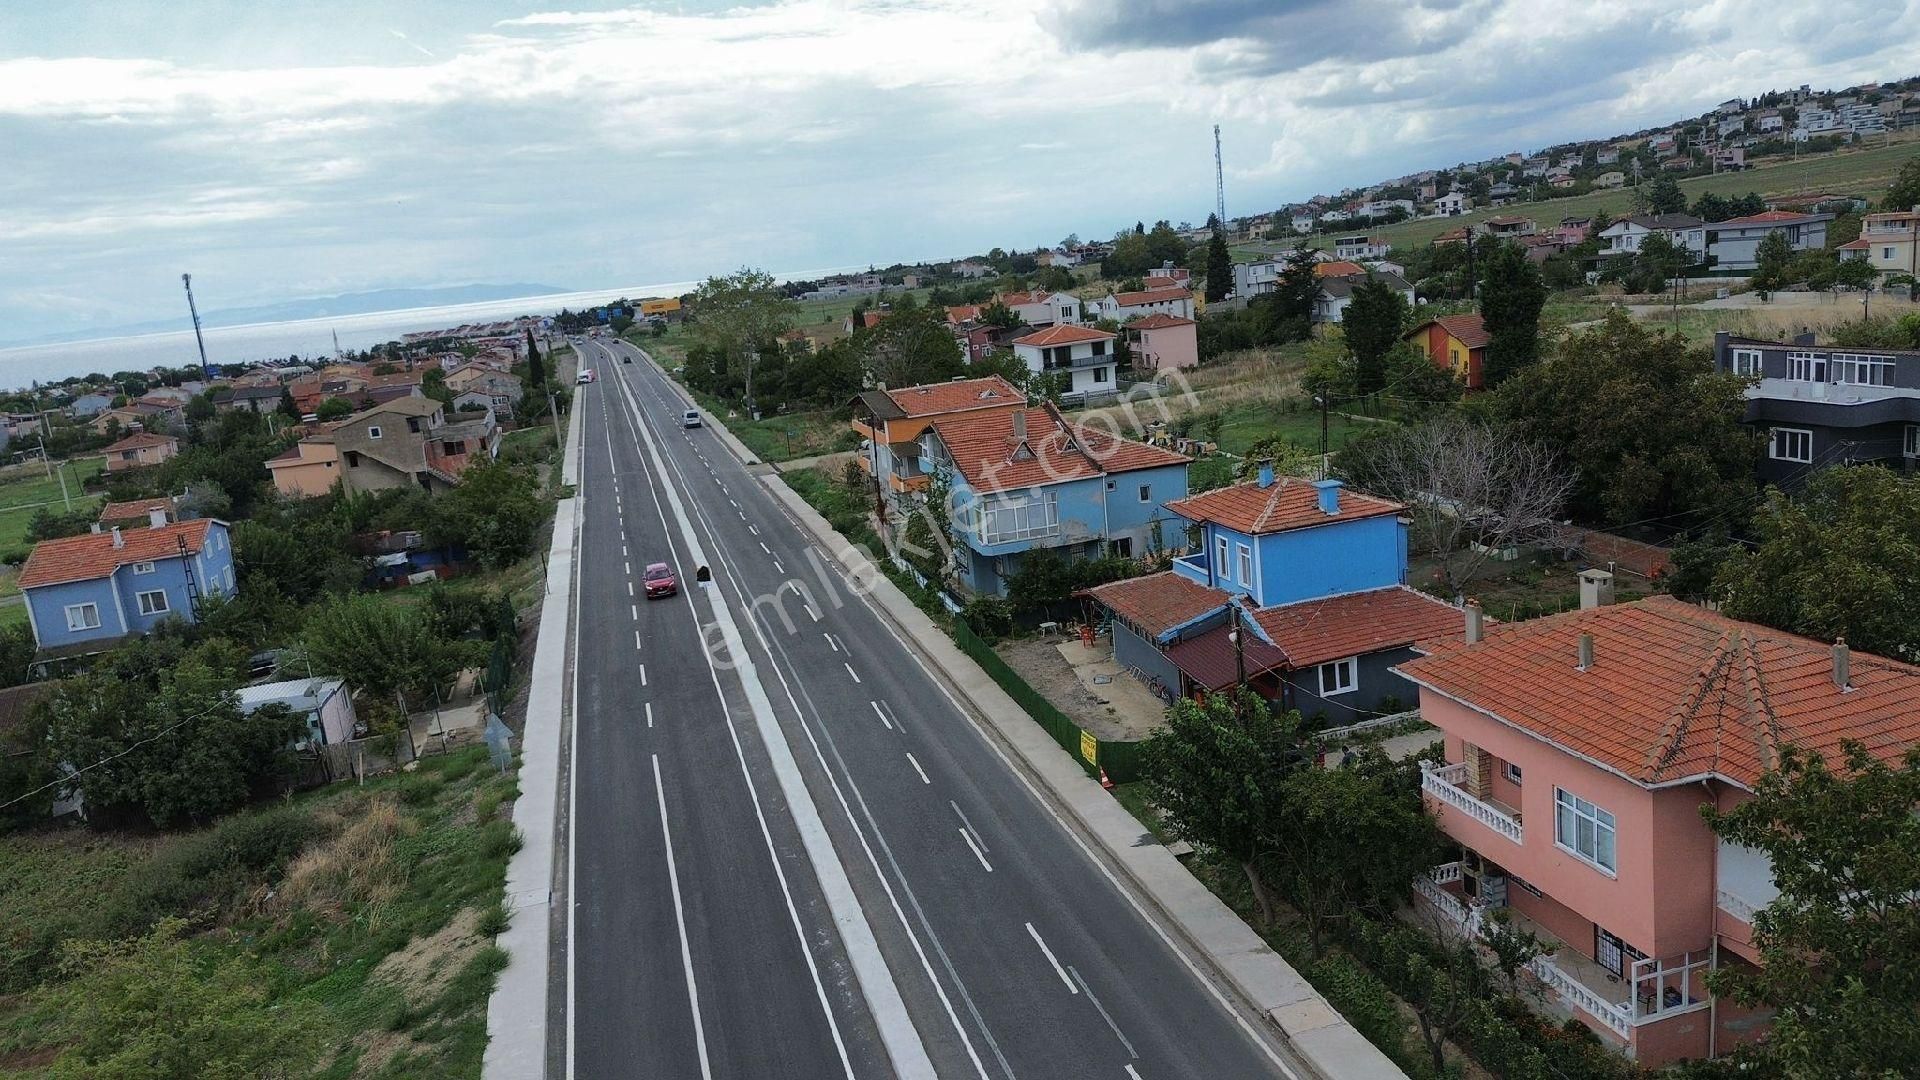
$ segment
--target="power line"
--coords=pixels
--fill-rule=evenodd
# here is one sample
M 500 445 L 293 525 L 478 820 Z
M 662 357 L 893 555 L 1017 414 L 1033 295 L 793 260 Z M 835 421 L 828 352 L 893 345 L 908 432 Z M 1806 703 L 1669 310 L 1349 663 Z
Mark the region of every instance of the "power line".
M 150 736 L 136 741 L 117 753 L 80 768 L 70 770 L 59 779 L 30 790 L 0 805 L 0 810 L 6 809 L 40 793 L 69 784 L 75 777 L 124 757 L 144 745 L 158 740 L 189 723 L 212 713 L 215 709 L 210 708 L 183 718 Z

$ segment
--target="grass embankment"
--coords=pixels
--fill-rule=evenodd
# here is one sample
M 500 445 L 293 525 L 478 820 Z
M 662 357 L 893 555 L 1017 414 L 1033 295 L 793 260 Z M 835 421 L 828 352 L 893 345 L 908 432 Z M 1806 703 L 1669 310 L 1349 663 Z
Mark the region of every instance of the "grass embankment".
M 1751 191 L 1768 197 L 1800 193 L 1827 193 L 1858 196 L 1875 202 L 1882 197 L 1900 165 L 1917 152 L 1912 138 L 1883 145 L 1800 158 L 1762 158 L 1748 170 L 1681 179 L 1677 182 L 1690 203 L 1702 194 L 1741 195 Z M 1416 219 L 1388 226 L 1350 230 L 1377 236 L 1397 249 L 1427 244 L 1441 233 L 1497 215 L 1518 215 L 1532 218 L 1544 225 L 1568 217 L 1588 216 L 1603 210 L 1616 217 L 1632 212 L 1634 195 L 1630 187 L 1535 202 L 1517 202 L 1501 208 L 1483 208 L 1458 217 Z M 1292 240 L 1242 244 L 1233 249 L 1236 261 L 1253 261 L 1277 249 L 1294 245 Z M 1312 246 L 1329 247 L 1332 235 L 1345 235 L 1335 226 L 1308 240 Z
M 508 920 L 500 905 L 507 861 L 519 842 L 502 808 L 515 795 L 515 779 L 492 770 L 484 747 L 420 761 L 418 772 L 371 780 L 364 786 L 335 785 L 229 817 L 202 831 L 137 838 L 61 828 L 0 838 L 0 1076 L 187 1076 L 478 1077 L 486 1039 L 485 1001 L 506 956 L 490 942 Z

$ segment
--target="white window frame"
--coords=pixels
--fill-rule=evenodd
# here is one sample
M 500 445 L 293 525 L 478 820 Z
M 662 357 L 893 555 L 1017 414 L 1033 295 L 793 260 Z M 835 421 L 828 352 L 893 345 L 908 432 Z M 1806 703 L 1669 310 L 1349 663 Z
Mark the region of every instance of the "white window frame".
M 1617 876 L 1617 821 L 1613 814 L 1557 786 L 1554 791 L 1555 799 L 1555 846 L 1610 876 Z M 1570 825 L 1574 834 L 1570 840 L 1563 834 Z
M 1890 387 L 1894 385 L 1895 358 L 1891 356 L 1870 354 L 1836 353 L 1831 358 L 1830 369 L 1835 384 L 1848 385 Z
M 1789 353 L 1789 376 L 1792 380 L 1824 383 L 1828 381 L 1829 360 L 1827 354 L 1806 350 L 1797 350 Z
M 1325 698 L 1351 693 L 1357 690 L 1357 656 L 1320 664 L 1316 670 L 1316 684 L 1319 696 Z
M 1784 427 L 1769 428 L 1768 457 L 1773 460 L 1805 464 L 1812 462 L 1812 431 L 1807 429 Z M 1792 452 L 1793 447 L 1790 443 L 1783 454 L 1782 436 L 1804 440 L 1804 454 L 1796 455 Z
M 1251 587 L 1253 583 L 1253 564 L 1252 549 L 1250 545 L 1245 543 L 1236 543 L 1236 567 L 1239 573 L 1239 580 L 1244 584 Z
M 130 564 L 131 572 L 136 575 L 141 575 L 150 574 L 155 572 L 155 563 L 152 561 L 141 561 Z
M 96 629 L 101 626 L 98 604 L 92 601 L 65 606 L 67 629 L 71 632 Z M 76 622 L 76 615 L 81 617 Z
M 1138 495 L 1140 503 L 1147 504 L 1152 502 L 1151 488 L 1151 484 L 1142 484 L 1138 486 Z
M 1522 767 L 1510 761 L 1502 761 L 1502 776 L 1516 786 L 1523 786 L 1523 771 Z
M 1905 426 L 1903 452 L 1905 457 L 1920 457 L 1920 425 L 1910 424 Z
M 383 437 L 383 432 L 380 425 L 370 425 L 367 429 L 369 439 L 379 439 Z
M 1762 375 L 1762 351 L 1753 349 L 1735 349 L 1731 351 L 1730 365 L 1733 375 L 1756 377 Z
M 1232 580 L 1230 570 L 1230 541 L 1225 535 L 1215 535 L 1215 575 L 1217 579 Z
M 171 610 L 169 601 L 165 590 L 147 590 L 136 593 L 136 602 L 139 612 L 143 616 L 150 616 L 167 614 Z M 149 598 L 157 598 L 157 606 L 152 605 Z

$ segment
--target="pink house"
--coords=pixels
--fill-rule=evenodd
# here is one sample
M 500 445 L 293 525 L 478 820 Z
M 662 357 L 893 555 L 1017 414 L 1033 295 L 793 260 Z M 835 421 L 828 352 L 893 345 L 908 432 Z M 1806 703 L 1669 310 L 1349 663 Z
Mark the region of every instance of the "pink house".
M 1764 1035 L 1769 1019 L 1707 992 L 1709 969 L 1758 963 L 1750 926 L 1755 912 L 1778 896 L 1764 854 L 1720 841 L 1700 816 L 1702 806 L 1730 808 L 1745 800 L 1784 744 L 1836 756 L 1844 739 L 1860 739 L 1891 761 L 1920 739 L 1920 668 L 1723 617 L 1666 596 L 1613 606 L 1611 574 L 1589 569 L 1582 576 L 1582 610 L 1530 621 L 1487 627 L 1470 604 L 1462 638 L 1423 645 L 1426 654 L 1395 669 L 1419 687 L 1421 715 L 1444 732 L 1446 762 L 1422 778 L 1427 802 L 1464 855 L 1414 883 L 1427 904 L 1462 927 L 1476 928 L 1488 908 L 1503 907 L 1558 949 L 1531 966 L 1562 1013 L 1576 1017 L 1644 1066 L 1715 1056 Z
M 1194 320 L 1164 313 L 1156 313 L 1129 322 L 1123 327 L 1132 352 L 1134 368 L 1154 372 L 1194 368 L 1199 365 L 1197 346 L 1197 325 Z

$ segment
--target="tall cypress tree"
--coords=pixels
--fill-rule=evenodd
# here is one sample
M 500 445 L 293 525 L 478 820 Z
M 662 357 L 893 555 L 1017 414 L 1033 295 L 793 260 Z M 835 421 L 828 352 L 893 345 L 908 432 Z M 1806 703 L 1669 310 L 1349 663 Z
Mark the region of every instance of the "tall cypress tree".
M 1539 317 L 1548 294 L 1539 271 L 1516 244 L 1502 242 L 1488 257 L 1481 278 L 1481 313 L 1490 339 L 1484 375 L 1488 389 L 1536 362 L 1539 357 Z
M 1234 280 L 1230 253 L 1223 231 L 1217 227 L 1213 232 L 1208 245 L 1205 296 L 1208 304 L 1225 300 Z
M 525 331 L 528 351 L 528 366 L 529 382 L 532 387 L 538 387 L 544 384 L 547 380 L 542 357 L 536 345 L 530 327 Z

